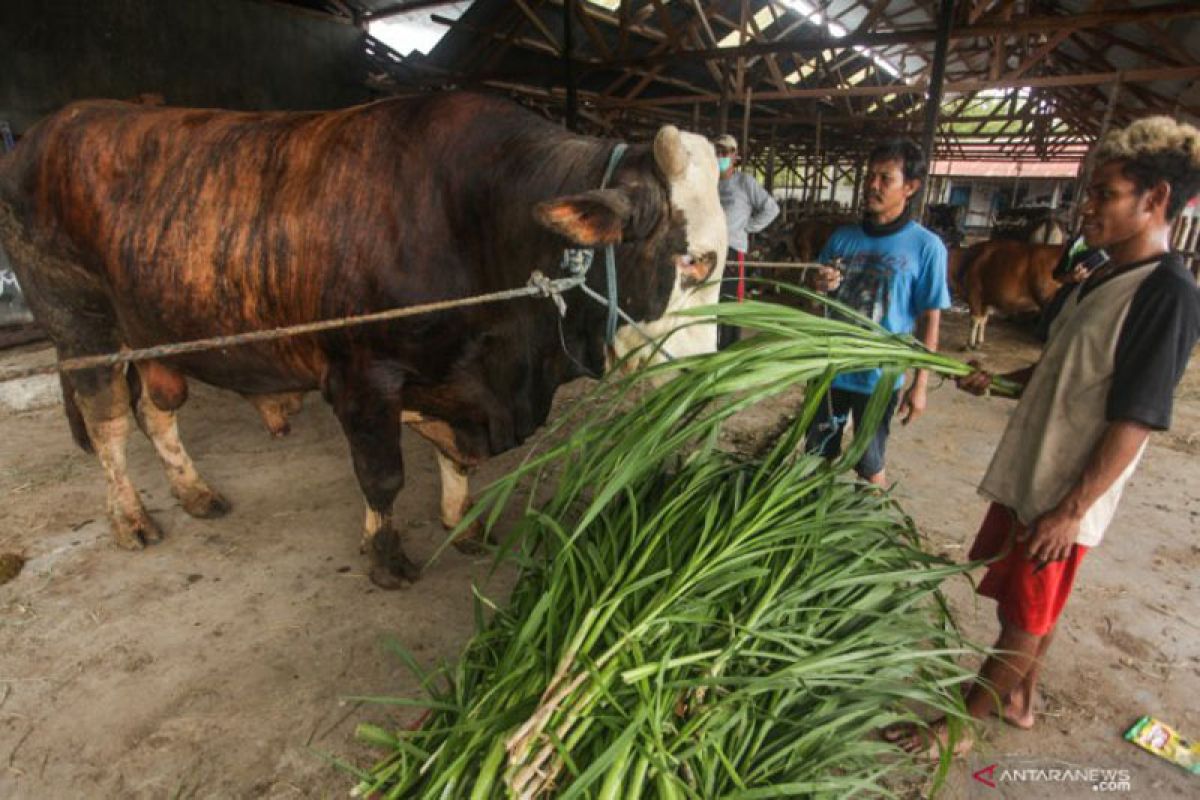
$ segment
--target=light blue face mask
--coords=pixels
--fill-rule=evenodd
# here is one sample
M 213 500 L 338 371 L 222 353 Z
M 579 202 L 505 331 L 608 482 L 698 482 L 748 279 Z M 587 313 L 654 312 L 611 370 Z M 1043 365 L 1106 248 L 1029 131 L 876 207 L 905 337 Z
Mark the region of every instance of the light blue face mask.
M 727 156 L 722 156 L 717 159 L 720 172 L 725 172 L 731 167 L 732 161 L 731 157 Z

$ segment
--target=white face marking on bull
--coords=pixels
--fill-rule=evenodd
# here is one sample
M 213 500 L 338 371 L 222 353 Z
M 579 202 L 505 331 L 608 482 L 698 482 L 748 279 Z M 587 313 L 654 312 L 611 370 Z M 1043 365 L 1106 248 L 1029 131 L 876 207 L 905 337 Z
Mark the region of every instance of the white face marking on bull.
M 727 252 L 727 230 L 718 192 L 719 170 L 713 146 L 706 138 L 692 133 L 680 132 L 672 126 L 665 126 L 656 136 L 654 147 L 656 161 L 668 178 L 671 206 L 685 218 L 688 249 L 687 256 L 677 263 L 675 282 L 664 314 L 660 319 L 643 322 L 639 327 L 657 341 L 664 339 L 664 349 L 674 358 L 716 351 L 717 325 L 713 324 L 695 324 L 695 317 L 678 316 L 680 311 L 717 303 Z M 652 363 L 666 360 L 661 352 L 651 355 L 645 336 L 627 324 L 617 330 L 611 354 L 617 360 L 642 347 Z M 631 368 L 642 364 L 628 363 Z M 695 286 L 697 277 L 703 282 Z M 634 357 L 631 362 L 645 360 Z

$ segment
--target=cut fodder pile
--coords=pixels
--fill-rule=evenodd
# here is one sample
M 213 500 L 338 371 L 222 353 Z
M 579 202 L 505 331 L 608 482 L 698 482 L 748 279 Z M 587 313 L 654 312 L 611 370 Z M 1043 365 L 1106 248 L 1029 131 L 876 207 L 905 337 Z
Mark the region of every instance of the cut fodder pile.
M 760 334 L 725 351 L 649 371 L 673 379 L 646 392 L 630 411 L 628 394 L 645 390 L 645 375 L 601 385 L 571 438 L 489 489 L 474 511 L 494 522 L 521 487 L 527 511 L 497 551 L 521 569 L 517 587 L 502 608 L 478 598 L 477 631 L 457 664 L 420 675 L 428 698 L 385 701 L 428 709 L 419 727 L 392 731 L 363 725 L 359 732 L 389 754 L 362 777 L 356 793 L 376 797 L 746 798 L 886 796 L 889 775 L 934 770 L 878 737 L 879 728 L 905 719 L 921 723 L 912 709 L 925 706 L 962 720 L 958 686 L 973 676 L 956 662 L 969 648 L 953 625 L 938 586 L 962 568 L 922 551 L 913 525 L 891 498 L 846 478 L 844 468 L 858 458 L 885 405 L 885 394 L 875 397 L 849 451 L 832 466 L 803 453 L 802 436 L 835 372 L 883 366 L 885 382 L 916 363 L 960 375 L 966 368 L 857 320 L 839 323 L 775 305 L 748 303 L 714 311 Z M 802 414 L 776 445 L 760 457 L 745 461 L 715 447 L 720 422 L 739 409 L 799 383 L 811 382 Z

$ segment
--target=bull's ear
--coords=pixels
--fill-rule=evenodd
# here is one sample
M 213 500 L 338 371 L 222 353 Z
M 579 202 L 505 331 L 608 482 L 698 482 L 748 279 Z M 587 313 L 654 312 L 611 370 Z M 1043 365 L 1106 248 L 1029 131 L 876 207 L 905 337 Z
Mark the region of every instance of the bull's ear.
M 631 205 L 624 193 L 618 190 L 609 189 L 592 191 L 581 194 L 558 198 L 540 203 L 535 208 L 534 213 L 537 221 L 546 227 L 585 247 L 594 247 L 621 242 L 623 228 L 631 214 Z
M 653 145 L 653 151 L 656 163 L 668 179 L 678 179 L 684 174 L 689 162 L 689 154 L 683 143 L 681 133 L 675 126 L 667 125 L 662 127 L 656 135 Z

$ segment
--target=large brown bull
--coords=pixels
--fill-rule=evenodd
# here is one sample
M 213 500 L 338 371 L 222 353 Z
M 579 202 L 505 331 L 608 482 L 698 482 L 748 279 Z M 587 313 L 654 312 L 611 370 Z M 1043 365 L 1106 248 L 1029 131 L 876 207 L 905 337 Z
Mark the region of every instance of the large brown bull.
M 557 277 L 564 248 L 616 245 L 619 305 L 636 320 L 655 321 L 695 283 L 721 267 L 726 247 L 713 150 L 703 139 L 663 127 L 651 145 L 633 145 L 618 162 L 607 189 L 600 189 L 615 143 L 568 133 L 501 99 L 461 94 L 383 102 L 326 113 L 259 113 L 147 108 L 109 101 L 72 105 L 37 125 L 0 165 L 0 235 L 35 314 L 64 358 L 351 315 L 522 286 L 534 268 Z M 186 399 L 188 376 L 250 397 L 274 432 L 284 432 L 300 393 L 318 389 L 331 406 L 347 437 L 367 509 L 363 540 L 376 582 L 393 587 L 417 576 L 391 521 L 392 503 L 403 482 L 400 442 L 402 412 L 438 449 L 452 480 L 473 463 L 519 444 L 546 419 L 556 387 L 581 373 L 603 371 L 614 353 L 604 339 L 606 310 L 577 291 L 568 294 L 565 318 L 544 298 L 510 301 L 340 331 L 137 363 L 136 368 L 78 371 L 63 379 L 67 411 L 78 443 L 95 449 L 107 477 L 109 519 L 118 545 L 137 549 L 161 537 L 124 468 L 130 410 L 162 459 L 174 493 L 188 512 L 201 518 L 225 513 L 229 504 L 197 474 L 178 436 L 175 413 Z M 598 293 L 606 290 L 603 267 L 596 267 L 587 280 Z M 668 344 L 676 354 L 696 344 Z M 711 348 L 711 330 L 698 346 Z

